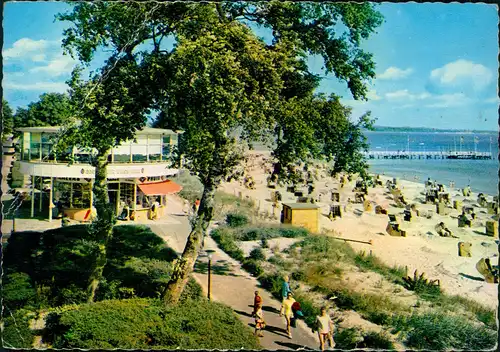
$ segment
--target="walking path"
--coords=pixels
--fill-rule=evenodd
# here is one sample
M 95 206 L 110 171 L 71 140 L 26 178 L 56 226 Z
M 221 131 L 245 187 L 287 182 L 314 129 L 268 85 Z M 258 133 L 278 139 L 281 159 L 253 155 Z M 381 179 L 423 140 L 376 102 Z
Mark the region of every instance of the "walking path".
M 292 339 L 289 339 L 286 333 L 286 326 L 284 318 L 279 316 L 280 302 L 275 299 L 266 291 L 260 288 L 259 282 L 247 272 L 241 269 L 240 263 L 230 257 L 218 247 L 214 240 L 208 236 L 205 240 L 205 248 L 216 250 L 212 255 L 211 298 L 231 307 L 241 320 L 253 329 L 255 320 L 251 316 L 253 305 L 254 293 L 257 289 L 263 299 L 264 318 L 267 325 L 264 331 L 264 337 L 260 338 L 261 345 L 265 350 L 288 349 L 296 350 L 300 348 L 311 349 L 316 349 L 320 346 L 316 336 L 302 321 L 298 321 L 297 328 L 292 328 Z M 179 224 L 166 226 L 150 225 L 151 230 L 161 237 L 178 253 L 182 253 L 190 228 L 187 216 L 178 216 Z M 202 287 L 205 293 L 208 292 L 207 257 L 204 253 L 200 253 L 193 275 Z M 171 200 L 168 205 L 173 205 Z

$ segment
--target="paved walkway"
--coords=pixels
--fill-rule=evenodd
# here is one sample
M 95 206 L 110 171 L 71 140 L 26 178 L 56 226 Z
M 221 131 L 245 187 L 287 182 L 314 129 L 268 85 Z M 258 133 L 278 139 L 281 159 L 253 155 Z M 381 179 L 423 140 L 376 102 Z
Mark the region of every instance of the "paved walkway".
M 263 299 L 264 318 L 267 324 L 264 337 L 260 338 L 261 346 L 267 350 L 275 350 L 279 349 L 294 350 L 301 348 L 310 349 L 316 349 L 320 346 L 316 336 L 302 321 L 298 321 L 297 328 L 292 328 L 292 339 L 289 339 L 286 333 L 286 327 L 284 318 L 279 316 L 280 302 L 275 299 L 266 291 L 260 288 L 258 281 L 245 271 L 241 269 L 240 264 L 220 249 L 212 238 L 208 237 L 205 240 L 205 247 L 216 250 L 212 255 L 212 269 L 211 296 L 213 300 L 221 302 L 231 307 L 241 320 L 253 329 L 255 320 L 251 316 L 253 305 L 254 291 L 259 290 Z M 191 227 L 186 216 L 178 216 L 180 224 L 167 226 L 149 225 L 152 230 L 166 241 L 170 247 L 181 254 Z M 193 276 L 200 284 L 206 294 L 208 285 L 207 278 L 207 257 L 202 252 L 198 259 Z

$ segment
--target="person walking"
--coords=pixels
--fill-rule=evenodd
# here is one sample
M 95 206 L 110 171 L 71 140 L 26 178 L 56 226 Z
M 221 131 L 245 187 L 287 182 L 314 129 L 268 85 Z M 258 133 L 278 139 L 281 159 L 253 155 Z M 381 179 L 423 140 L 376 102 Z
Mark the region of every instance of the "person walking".
M 320 350 L 324 352 L 326 339 L 328 338 L 329 342 L 330 348 L 334 348 L 335 344 L 333 340 L 333 323 L 330 317 L 327 313 L 326 307 L 322 307 L 320 311 L 320 316 L 316 317 L 317 330 L 320 343 Z
M 259 291 L 255 291 L 253 313 L 251 314 L 255 315 L 258 309 L 263 307 L 263 302 L 262 298 L 259 293 Z
M 281 291 L 282 296 L 282 300 L 285 300 L 288 296 L 289 293 L 292 293 L 289 282 L 289 277 L 290 276 L 286 275 L 283 277 L 284 281 L 282 285 L 282 293 Z
M 288 292 L 287 296 L 288 297 L 283 300 L 280 312 L 280 317 L 284 315 L 286 322 L 286 329 L 288 336 L 291 340 L 292 337 L 291 332 L 291 320 L 293 313 L 292 307 L 295 302 L 295 300 L 292 296 L 292 292 Z
M 255 335 L 259 337 L 263 337 L 264 336 L 262 332 L 266 325 L 263 314 L 263 311 L 261 306 L 259 306 L 256 311 L 255 314 Z

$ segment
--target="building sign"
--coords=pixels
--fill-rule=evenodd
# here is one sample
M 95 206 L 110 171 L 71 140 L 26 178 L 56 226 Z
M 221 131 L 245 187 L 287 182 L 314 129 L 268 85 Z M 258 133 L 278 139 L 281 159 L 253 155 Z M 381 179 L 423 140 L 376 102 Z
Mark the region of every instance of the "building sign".
M 31 175 L 47 177 L 83 178 L 94 178 L 95 174 L 95 168 L 91 166 L 79 164 L 72 165 L 47 163 L 20 162 L 20 172 L 26 175 Z M 107 170 L 108 178 L 130 178 L 153 177 L 170 176 L 176 174 L 179 170 L 170 168 L 164 163 L 157 163 L 153 164 L 143 164 L 139 165 L 123 164 L 109 164 Z

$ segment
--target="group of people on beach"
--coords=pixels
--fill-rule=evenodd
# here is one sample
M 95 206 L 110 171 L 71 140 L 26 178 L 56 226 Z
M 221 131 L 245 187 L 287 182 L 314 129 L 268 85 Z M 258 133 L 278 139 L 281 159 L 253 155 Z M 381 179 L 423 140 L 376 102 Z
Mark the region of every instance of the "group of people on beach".
M 281 291 L 282 301 L 280 312 L 280 317 L 284 315 L 286 326 L 286 331 L 289 339 L 292 339 L 291 328 L 296 326 L 296 319 L 303 317 L 300 306 L 300 303 L 295 300 L 289 283 L 289 277 L 285 275 Z M 316 330 L 318 335 L 321 351 L 324 351 L 326 342 L 329 342 L 330 348 L 334 348 L 335 344 L 333 340 L 333 335 L 334 329 L 333 322 L 327 312 L 326 307 L 322 307 L 320 311 L 320 315 L 316 317 L 315 328 L 312 330 Z M 263 312 L 263 300 L 258 291 L 255 291 L 254 304 L 254 309 L 252 315 L 255 319 L 255 335 L 260 337 L 264 336 L 262 331 L 265 329 L 266 325 Z

